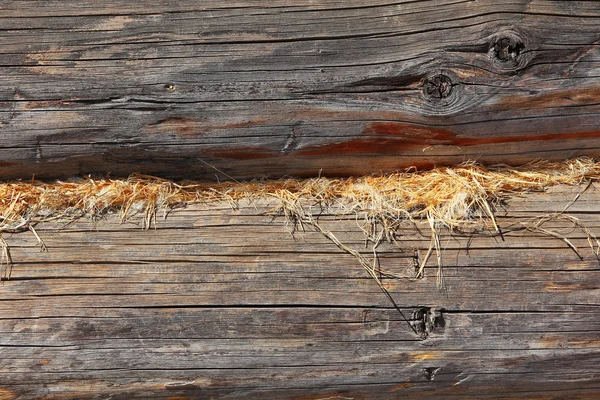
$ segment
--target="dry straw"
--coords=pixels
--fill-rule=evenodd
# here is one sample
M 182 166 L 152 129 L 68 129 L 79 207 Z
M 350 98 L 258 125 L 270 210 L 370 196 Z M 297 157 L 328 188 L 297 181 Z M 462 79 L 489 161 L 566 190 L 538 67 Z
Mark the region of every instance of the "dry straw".
M 126 179 L 91 178 L 62 182 L 45 183 L 38 181 L 0 183 L 0 243 L 3 249 L 3 264 L 11 265 L 10 250 L 1 233 L 30 230 L 44 248 L 43 242 L 35 227 L 41 222 L 66 218 L 70 220 L 88 215 L 96 219 L 110 212 L 118 212 L 123 220 L 142 213 L 146 228 L 156 225 L 158 213 L 195 203 L 213 203 L 226 201 L 234 205 L 241 200 L 270 199 L 273 203 L 271 213 L 284 215 L 294 228 L 310 227 L 320 232 L 344 251 L 353 255 L 383 289 L 379 278 L 386 273 L 379 268 L 375 249 L 382 241 L 393 241 L 401 224 L 426 222 L 431 240 L 430 247 L 411 280 L 421 277 L 428 259 L 436 252 L 438 267 L 438 283 L 442 283 L 440 237 L 443 232 L 451 234 L 467 230 L 471 232 L 491 231 L 501 235 L 501 230 L 494 216 L 494 211 L 499 202 L 511 195 L 543 190 L 557 184 L 576 185 L 600 178 L 600 163 L 590 159 L 577 159 L 561 162 L 538 162 L 515 168 L 506 166 L 486 167 L 471 163 L 419 172 L 407 172 L 340 179 L 317 178 L 302 180 L 290 179 L 244 182 L 201 183 L 195 182 L 173 182 L 149 176 L 134 175 Z M 346 246 L 318 223 L 317 215 L 324 212 L 339 215 L 354 215 L 358 217 L 367 240 L 373 245 L 373 260 L 368 259 L 359 251 Z M 599 244 L 594 235 L 574 217 L 561 213 L 542 216 L 522 227 L 562 239 L 577 252 L 577 248 L 566 238 L 542 226 L 545 222 L 558 218 L 566 218 L 585 233 L 592 248 L 597 255 Z M 4 278 L 9 276 L 10 268 L 4 268 Z

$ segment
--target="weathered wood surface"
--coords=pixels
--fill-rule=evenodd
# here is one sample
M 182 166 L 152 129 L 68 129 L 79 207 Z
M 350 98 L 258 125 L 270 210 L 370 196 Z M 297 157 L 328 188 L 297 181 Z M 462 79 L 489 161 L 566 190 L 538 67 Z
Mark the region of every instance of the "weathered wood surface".
M 215 172 L 198 158 L 237 178 L 291 175 L 341 175 L 369 173 L 413 165 L 426 166 L 476 159 L 488 163 L 519 163 L 535 158 L 566 158 L 584 154 L 600 157 L 600 4 L 596 1 L 381 1 L 263 1 L 66 0 L 60 1 L 0 1 L 0 179 L 59 176 L 96 172 L 125 175 L 135 171 L 169 176 L 215 178 Z
M 600 391 L 600 267 L 581 233 L 556 220 L 547 227 L 562 233 L 581 249 L 583 261 L 562 241 L 525 232 L 505 232 L 505 241 L 489 238 L 451 238 L 443 240 L 446 287 L 442 292 L 435 287 L 435 260 L 430 261 L 424 279 L 416 282 L 386 279 L 384 283 L 415 327 L 427 334 L 416 336 L 354 259 L 316 232 L 306 232 L 293 239 L 281 220 L 261 215 L 251 206 L 236 211 L 223 207 L 196 206 L 174 212 L 154 230 L 143 230 L 135 224 L 121 224 L 115 216 L 99 222 L 80 221 L 60 230 L 61 224 L 37 226 L 50 251 L 42 254 L 32 234 L 21 233 L 6 237 L 15 262 L 11 279 L 0 284 L 0 399 L 69 398 L 125 399 L 131 398 L 348 399 L 389 399 L 403 397 L 445 399 L 461 398 L 591 399 Z M 512 199 L 508 214 L 498 217 L 505 229 L 518 218 L 562 210 L 579 189 L 557 188 L 553 192 Z M 414 259 L 425 252 L 430 241 L 409 230 L 402 239 L 403 252 L 391 247 L 381 247 L 382 266 L 397 272 L 414 272 Z M 600 233 L 599 190 L 591 188 L 570 210 L 595 233 Z M 361 234 L 355 220 L 338 221 L 325 215 L 319 220 L 333 231 L 343 243 L 364 249 Z M 422 322 L 425 314 L 433 323 Z

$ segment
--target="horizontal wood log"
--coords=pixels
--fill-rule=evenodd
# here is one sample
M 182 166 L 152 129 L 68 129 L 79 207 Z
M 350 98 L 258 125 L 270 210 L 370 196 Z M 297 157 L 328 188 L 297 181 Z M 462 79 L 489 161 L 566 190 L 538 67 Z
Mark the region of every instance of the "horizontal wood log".
M 276 0 L 267 3 L 241 0 L 227 1 L 98 0 L 85 2 L 65 1 L 4 1 L 0 6 L 0 179 L 67 176 L 85 173 L 109 173 L 120 175 L 141 172 L 172 177 L 225 178 L 206 163 L 234 178 L 363 174 L 412 166 L 425 167 L 474 159 L 487 163 L 520 163 L 538 158 L 561 159 L 581 155 L 600 156 L 600 5 L 593 1 L 397 1 L 366 0 L 361 2 Z
M 5 235 L 15 264 L 10 278 L 0 285 L 0 399 L 72 398 L 111 399 L 147 398 L 342 399 L 393 399 L 402 397 L 430 399 L 497 398 L 541 399 L 552 398 L 591 399 L 600 391 L 600 267 L 583 234 L 561 220 L 553 221 L 546 227 L 564 235 L 581 250 L 582 260 L 561 240 L 529 232 L 505 230 L 505 241 L 495 237 L 447 237 L 442 241 L 446 288 L 437 290 L 435 257 L 428 262 L 424 279 L 413 282 L 385 278 L 383 282 L 419 334 L 415 334 L 357 262 L 317 232 L 298 233 L 293 239 L 283 220 L 259 214 L 269 206 L 260 202 L 234 210 L 227 206 L 195 206 L 175 211 L 154 230 L 142 230 L 135 219 L 122 225 L 116 215 L 100 221 L 48 222 L 36 228 L 50 250 L 41 254 L 38 241 L 32 233 Z M 519 220 L 564 208 L 581 189 L 558 187 L 546 192 L 514 198 L 497 218 L 505 229 Z M 415 261 L 427 251 L 429 238 L 407 229 L 398 247 L 381 245 L 381 266 L 398 273 L 414 272 Z M 355 219 L 323 215 L 319 220 L 345 244 L 370 254 Z M 591 187 L 568 211 L 596 234 L 600 232 L 599 189 Z

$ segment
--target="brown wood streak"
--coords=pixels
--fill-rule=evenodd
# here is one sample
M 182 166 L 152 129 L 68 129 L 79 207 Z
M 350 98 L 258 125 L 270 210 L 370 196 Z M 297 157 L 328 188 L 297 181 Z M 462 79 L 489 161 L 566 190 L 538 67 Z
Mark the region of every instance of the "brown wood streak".
M 169 117 L 170 118 L 160 121 L 145 128 L 144 133 L 151 135 L 175 133 L 177 137 L 184 138 L 192 138 L 208 134 L 215 131 L 249 127 L 259 125 L 268 121 L 266 120 L 256 120 L 232 123 L 223 125 L 210 125 L 202 123 L 202 121 L 191 120 L 182 118 Z
M 503 98 L 491 108 L 495 110 L 510 110 L 519 107 L 524 109 L 535 108 L 555 108 L 589 104 L 597 106 L 600 102 L 600 87 L 585 87 L 576 89 L 560 90 L 550 88 L 537 95 L 519 96 L 507 96 Z
M 38 225 L 37 230 L 50 250 L 42 254 L 34 234 L 5 235 L 15 263 L 11 278 L 0 285 L 0 358 L 0 399 L 14 400 L 76 398 L 171 398 L 384 399 L 408 398 L 456 400 L 478 397 L 508 399 L 593 398 L 600 385 L 600 322 L 596 316 L 600 297 L 600 269 L 584 235 L 564 220 L 548 222 L 548 228 L 561 233 L 579 248 L 585 259 L 581 261 L 563 241 L 526 231 L 506 231 L 502 242 L 493 237 L 454 236 L 442 239 L 446 290 L 436 290 L 436 260 L 428 261 L 424 279 L 414 282 L 384 278 L 383 282 L 415 326 L 426 326 L 418 313 L 434 319 L 424 339 L 412 332 L 356 261 L 316 232 L 299 232 L 293 240 L 283 221 L 261 214 L 273 206 L 268 200 L 253 200 L 234 210 L 227 204 L 197 205 L 172 212 L 155 230 L 141 230 L 134 219 L 124 225 L 117 214 L 95 222 L 79 220 L 66 227 L 59 220 Z M 497 219 L 500 226 L 514 225 L 515 219 L 564 208 L 582 188 L 558 187 L 546 192 L 514 197 Z M 428 250 L 430 238 L 406 224 L 396 245 L 380 244 L 380 266 L 402 275 L 414 271 L 414 261 Z M 371 255 L 355 217 L 324 214 L 318 220 L 344 243 Z M 597 188 L 591 186 L 569 210 L 596 235 L 600 230 Z M 426 132 L 414 131 L 412 136 L 427 136 Z
M 600 131 L 588 132 L 577 132 L 561 134 L 543 134 L 524 136 L 509 136 L 478 138 L 457 137 L 447 130 L 431 129 L 425 131 L 438 134 L 430 138 L 418 138 L 407 136 L 403 133 L 401 137 L 371 138 L 356 139 L 348 142 L 305 149 L 299 152 L 300 155 L 351 154 L 401 154 L 406 151 L 422 150 L 434 145 L 468 147 L 492 144 L 499 144 L 544 141 L 557 141 L 600 138 Z M 405 124 L 384 123 L 385 128 L 392 126 L 396 127 L 389 132 L 399 131 Z M 373 124 L 366 128 L 367 133 L 373 131 L 373 125 L 378 126 L 380 124 Z
M 310 147 L 295 151 L 291 151 L 288 155 L 307 156 L 320 156 L 329 155 L 333 156 L 356 155 L 386 155 L 395 154 L 400 155 L 407 152 L 413 153 L 417 150 L 422 151 L 433 146 L 445 146 L 470 147 L 494 144 L 519 143 L 531 143 L 539 141 L 567 141 L 600 138 L 600 131 L 586 132 L 575 132 L 559 134 L 543 134 L 515 136 L 508 135 L 497 137 L 460 137 L 450 130 L 438 128 L 430 128 L 409 124 L 390 122 L 378 122 L 367 125 L 363 132 L 366 137 L 360 138 L 338 143 Z M 269 153 L 267 149 L 260 148 L 220 149 L 216 148 L 203 153 L 220 158 L 241 159 L 283 157 L 280 153 Z
M 514 136 L 509 133 L 498 137 L 461 137 L 450 129 L 439 127 L 429 127 L 420 125 L 394 122 L 375 122 L 366 125 L 362 132 L 363 137 L 343 142 L 310 147 L 295 151 L 293 150 L 285 154 L 301 156 L 344 155 L 382 155 L 412 153 L 426 149 L 432 146 L 448 146 L 467 147 L 513 143 L 527 143 L 539 141 L 567 141 L 600 138 L 600 131 L 539 134 Z M 498 110 L 512 110 L 516 106 L 524 108 L 550 108 L 592 103 L 600 99 L 600 88 L 584 88 L 571 90 L 553 91 L 536 96 L 507 96 L 492 108 Z M 217 130 L 256 126 L 273 121 L 261 120 L 242 122 L 221 126 L 204 126 L 198 121 L 175 119 L 169 119 L 158 123 L 159 129 L 150 133 L 175 131 L 182 137 L 191 137 Z M 204 154 L 219 158 L 243 160 L 258 158 L 282 157 L 281 152 L 270 152 L 268 148 L 252 147 L 232 148 L 204 150 Z
M 13 392 L 15 391 L 10 390 L 0 387 L 0 400 L 13 400 L 17 398 L 18 398 L 17 393 Z
M 532 143 L 542 141 L 570 141 L 600 138 L 600 130 L 562 133 L 542 133 L 531 135 L 513 135 L 508 132 L 504 136 L 492 137 L 462 137 L 452 130 L 441 127 L 429 127 L 420 125 L 394 122 L 374 122 L 366 125 L 362 132 L 363 137 L 343 142 L 324 145 L 317 145 L 284 154 L 301 156 L 378 155 L 400 155 L 424 150 L 434 146 L 445 146 L 468 147 L 514 143 Z M 600 100 L 600 87 L 566 90 L 554 90 L 535 96 L 507 96 L 491 108 L 495 110 L 512 110 L 517 106 L 524 109 L 533 108 L 552 108 L 594 103 Z M 259 158 L 282 157 L 282 153 L 272 152 L 265 148 L 254 147 L 235 149 L 212 149 L 203 153 L 219 158 L 245 160 Z M 235 124 L 225 127 L 216 127 L 220 129 L 253 126 L 266 122 L 266 120 Z M 205 130 L 211 130 L 215 127 L 206 127 Z M 431 164 L 421 164 L 427 166 Z

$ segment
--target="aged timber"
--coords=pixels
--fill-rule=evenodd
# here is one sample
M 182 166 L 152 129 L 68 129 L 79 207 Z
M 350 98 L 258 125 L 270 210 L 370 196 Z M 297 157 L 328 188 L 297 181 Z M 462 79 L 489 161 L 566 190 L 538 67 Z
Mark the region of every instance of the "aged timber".
M 499 222 L 506 228 L 504 241 L 490 237 L 456 237 L 443 239 L 446 286 L 443 291 L 436 289 L 435 261 L 430 261 L 424 279 L 414 282 L 385 278 L 384 283 L 419 334 L 414 333 L 355 260 L 315 232 L 298 233 L 293 240 L 282 220 L 259 214 L 264 205 L 239 208 L 197 206 L 174 212 L 154 230 L 143 230 L 134 223 L 120 224 L 116 216 L 98 222 L 80 221 L 66 227 L 56 222 L 37 226 L 50 251 L 42 254 L 33 233 L 5 235 L 15 262 L 10 279 L 0 285 L 0 400 L 85 398 L 98 399 L 158 398 L 305 399 L 390 399 L 405 398 L 441 399 L 488 398 L 543 399 L 549 398 L 592 399 L 600 392 L 600 267 L 583 234 L 564 222 L 554 221 L 546 227 L 562 234 L 580 249 L 582 260 L 561 240 L 524 231 L 514 232 L 507 228 L 523 218 L 563 210 L 580 188 L 557 188 L 549 192 L 511 200 L 507 214 L 499 213 Z M 407 229 L 398 247 L 380 247 L 381 266 L 399 273 L 414 270 L 415 260 L 426 252 L 430 239 Z M 591 188 L 569 210 L 595 234 L 600 233 L 599 189 Z M 342 220 L 324 215 L 320 220 L 346 244 L 365 251 L 362 233 L 353 218 Z
M 208 164 L 234 178 L 294 176 L 363 174 L 412 166 L 424 167 L 473 159 L 488 163 L 518 163 L 537 158 L 567 158 L 579 155 L 600 156 L 600 3 L 593 1 L 381 1 L 216 1 L 111 0 L 65 1 L 1 1 L 0 11 L 0 179 L 77 175 L 83 173 L 110 173 L 117 175 L 141 172 L 173 177 L 224 178 Z

